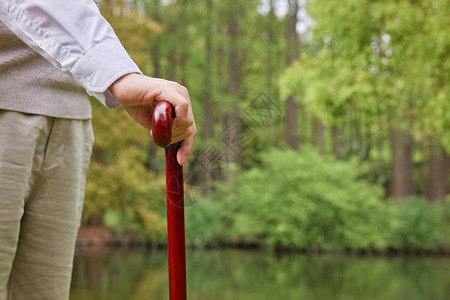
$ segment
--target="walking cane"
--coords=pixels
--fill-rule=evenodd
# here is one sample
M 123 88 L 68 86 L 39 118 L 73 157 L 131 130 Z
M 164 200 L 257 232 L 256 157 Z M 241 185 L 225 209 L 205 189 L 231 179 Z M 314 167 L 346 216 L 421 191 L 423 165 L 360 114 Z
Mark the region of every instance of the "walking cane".
M 164 147 L 166 164 L 166 191 L 167 213 L 168 247 L 169 294 L 171 300 L 187 300 L 186 287 L 186 272 L 185 249 L 184 209 L 183 180 L 182 166 L 178 164 L 176 157 L 177 151 L 180 146 L 180 142 L 171 145 L 171 132 L 173 121 L 175 115 L 173 106 L 168 101 L 159 101 L 155 107 L 152 119 L 152 133 L 154 142 L 160 147 Z

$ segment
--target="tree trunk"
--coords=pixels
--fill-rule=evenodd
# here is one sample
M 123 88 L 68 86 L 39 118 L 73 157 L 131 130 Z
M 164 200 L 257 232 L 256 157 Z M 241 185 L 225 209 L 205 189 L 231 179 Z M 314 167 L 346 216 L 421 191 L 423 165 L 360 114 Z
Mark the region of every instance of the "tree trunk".
M 205 120 L 201 132 L 202 139 L 206 142 L 212 139 L 213 135 L 214 123 L 213 112 L 211 100 L 211 80 L 212 76 L 211 71 L 211 65 L 212 61 L 211 56 L 212 48 L 211 19 L 208 19 L 205 31 L 205 42 L 206 46 L 204 76 L 204 88 L 201 100 L 202 100 L 203 112 L 205 116 Z M 201 168 L 198 175 L 199 183 L 203 188 L 204 195 L 209 195 L 211 190 L 211 176 L 208 172 L 211 163 L 206 155 L 202 155 L 200 158 L 200 164 Z M 206 15 L 211 15 L 212 11 L 212 0 L 206 0 Z
M 429 192 L 428 197 L 429 201 L 434 201 L 445 198 L 447 194 L 448 188 L 448 169 L 447 162 L 448 156 L 445 151 L 443 147 L 437 143 L 433 143 L 435 144 L 430 146 L 429 167 L 429 178 L 428 182 Z
M 92 214 L 87 220 L 86 224 L 89 226 L 96 227 L 104 226 L 103 225 L 103 218 L 104 214 L 103 212 L 99 212 L 99 213 Z
M 183 86 L 187 86 L 187 72 L 186 67 L 189 54 L 188 52 L 190 48 L 189 45 L 189 39 L 187 29 L 189 24 L 188 6 L 185 0 L 178 0 L 177 5 L 179 10 L 178 14 L 179 14 L 178 18 L 180 21 L 179 35 L 179 39 L 177 40 L 178 48 L 180 49 L 179 65 L 180 74 L 179 83 L 183 85 Z
M 316 147 L 320 154 L 324 154 L 325 152 L 324 130 L 324 126 L 322 122 L 317 117 L 316 119 L 315 117 L 313 127 L 314 125 L 314 142 L 316 146 Z
M 239 50 L 239 22 L 238 18 L 239 14 L 239 7 L 236 3 L 230 2 L 229 4 L 228 29 L 229 42 L 228 63 L 228 94 L 231 95 L 236 102 L 239 100 L 242 79 L 241 68 L 241 60 L 240 58 L 242 54 Z M 225 152 L 229 160 L 237 162 L 240 168 L 242 168 L 241 151 L 241 143 L 242 135 L 235 130 L 239 124 L 237 120 L 239 110 L 236 104 L 233 103 L 230 111 L 226 117 L 225 131 L 232 133 L 226 135 L 228 139 Z
M 397 198 L 410 196 L 414 194 L 413 170 L 412 157 L 412 136 L 407 130 L 393 129 L 390 130 L 391 158 L 392 173 L 390 195 Z
M 365 136 L 364 134 L 365 139 L 364 143 L 362 145 L 364 150 L 363 157 L 365 160 L 369 160 L 371 156 L 371 153 L 373 142 L 372 134 L 370 126 L 366 124 L 365 127 Z
M 336 125 L 333 125 L 331 129 L 331 135 L 332 153 L 334 158 L 338 160 L 339 154 L 338 134 L 339 135 L 338 129 Z
M 269 2 L 270 10 L 268 14 L 269 24 L 270 24 L 267 28 L 267 41 L 266 46 L 267 52 L 267 89 L 270 95 L 273 91 L 273 71 L 275 67 L 274 65 L 274 61 L 273 46 L 276 38 L 272 24 L 275 22 L 276 15 L 275 14 L 275 5 L 272 0 Z
M 153 68 L 153 72 L 152 76 L 157 78 L 162 77 L 161 72 L 161 68 L 160 64 L 161 58 L 160 44 L 157 38 L 151 45 L 150 49 L 151 53 L 151 57 Z M 159 172 L 157 165 L 156 157 L 157 153 L 159 147 L 155 145 L 152 139 L 149 139 L 149 146 L 148 155 L 147 159 L 146 166 L 149 171 L 153 171 L 157 175 Z M 148 13 L 151 13 L 151 17 L 158 22 L 161 22 L 160 9 L 161 4 L 159 0 L 151 2 L 153 5 Z
M 167 79 L 175 81 L 177 80 L 177 54 L 178 46 L 177 48 L 178 39 L 180 38 L 178 33 L 179 29 L 179 25 L 175 23 L 170 24 L 170 23 L 166 25 L 166 30 L 170 32 L 170 38 L 169 49 L 167 49 L 167 53 L 168 69 L 166 73 L 167 75 Z M 172 13 L 177 13 L 177 10 Z
M 387 139 L 386 133 L 388 133 L 384 125 L 383 119 L 378 121 L 379 126 L 376 131 L 376 139 L 375 137 L 376 142 L 375 146 L 377 155 L 376 157 L 377 173 L 378 181 L 377 181 L 379 185 L 383 186 L 385 192 L 385 196 L 388 195 L 389 183 L 385 179 L 385 159 L 383 153 L 385 143 Z
M 296 30 L 298 6 L 298 1 L 289 0 L 289 13 L 287 23 L 287 65 L 291 66 L 295 60 L 299 58 L 299 38 Z M 297 150 L 299 145 L 297 130 L 297 104 L 294 96 L 292 95 L 287 98 L 286 104 L 286 133 L 285 133 L 287 145 L 291 148 Z
M 289 147 L 296 150 L 298 149 L 297 123 L 297 105 L 294 96 L 290 95 L 292 96 L 289 96 L 286 102 L 286 142 Z
M 274 95 L 274 71 L 276 68 L 275 56 L 273 51 L 274 45 L 277 45 L 276 36 L 273 25 L 276 21 L 275 9 L 275 5 L 273 0 L 269 1 L 270 10 L 267 17 L 269 22 L 266 26 L 267 41 L 266 45 L 267 61 L 267 67 L 266 71 L 267 79 L 267 85 L 266 89 L 269 95 Z M 267 136 L 269 145 L 275 145 L 275 124 L 274 120 L 270 118 L 267 125 Z

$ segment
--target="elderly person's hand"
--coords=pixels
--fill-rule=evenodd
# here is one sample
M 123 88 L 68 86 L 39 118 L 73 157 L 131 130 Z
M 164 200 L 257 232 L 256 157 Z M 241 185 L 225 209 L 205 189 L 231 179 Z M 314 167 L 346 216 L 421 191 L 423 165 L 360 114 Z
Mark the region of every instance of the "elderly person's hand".
M 177 154 L 177 160 L 181 166 L 185 163 L 191 151 L 196 133 L 196 128 L 191 104 L 188 91 L 185 87 L 175 82 L 162 79 L 149 77 L 141 74 L 132 73 L 123 76 L 114 82 L 109 89 L 116 99 L 123 105 L 126 110 L 135 121 L 147 129 L 151 129 L 152 125 L 152 113 L 157 101 L 165 100 L 169 102 L 174 106 L 176 116 L 174 120 L 172 131 L 172 144 L 181 141 L 181 146 Z

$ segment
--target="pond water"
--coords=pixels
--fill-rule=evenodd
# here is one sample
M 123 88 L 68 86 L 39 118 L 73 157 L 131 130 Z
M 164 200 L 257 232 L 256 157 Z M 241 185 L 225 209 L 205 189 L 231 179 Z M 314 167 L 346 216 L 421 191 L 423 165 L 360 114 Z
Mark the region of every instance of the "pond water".
M 361 256 L 288 254 L 278 255 L 260 251 L 220 250 L 202 251 L 187 251 L 188 299 L 218 300 L 289 299 L 325 300 L 330 299 L 361 300 L 370 299 L 379 300 L 450 299 L 450 257 L 394 256 Z M 71 300 L 121 300 L 168 299 L 167 254 L 162 250 L 105 249 L 94 251 L 86 249 L 77 249 L 75 258 L 71 294 Z

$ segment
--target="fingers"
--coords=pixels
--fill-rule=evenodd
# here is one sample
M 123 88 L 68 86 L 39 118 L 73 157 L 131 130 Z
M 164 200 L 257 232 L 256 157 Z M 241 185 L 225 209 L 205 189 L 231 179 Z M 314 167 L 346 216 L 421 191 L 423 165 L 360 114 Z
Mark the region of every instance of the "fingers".
M 177 153 L 177 160 L 180 165 L 184 165 L 186 162 L 191 152 L 197 131 L 196 129 L 190 97 L 187 89 L 183 86 L 175 82 L 167 81 L 164 83 L 167 84 L 165 88 L 161 88 L 161 92 L 155 95 L 155 100 L 160 101 L 165 100 L 171 103 L 175 109 L 175 117 L 172 128 L 172 144 L 181 141 L 181 145 Z
M 175 91 L 171 91 L 171 93 L 167 95 L 161 94 L 161 100 L 165 100 L 169 102 L 174 106 L 175 110 L 175 115 L 176 117 L 174 121 L 174 133 L 177 134 L 183 131 L 192 125 L 194 121 L 192 113 L 192 109 L 190 99 L 187 92 L 186 88 L 177 84 L 180 87 Z M 186 90 L 186 92 L 183 91 Z
M 180 165 L 184 165 L 186 162 L 191 152 L 197 131 L 194 123 L 193 125 L 180 134 L 176 136 L 172 136 L 172 143 L 177 143 L 175 142 L 181 141 L 181 145 L 177 153 L 177 160 Z
M 133 119 L 138 123 L 147 129 L 151 129 L 153 109 L 157 101 L 165 100 L 172 104 L 175 109 L 175 117 L 172 129 L 172 144 L 182 140 L 181 148 L 176 156 L 180 164 L 184 164 L 189 156 L 196 134 L 196 130 L 192 107 L 188 90 L 183 86 L 175 82 L 162 79 L 149 77 L 141 74 L 126 74 L 112 84 L 109 89 L 117 100 L 122 104 Z
M 181 142 L 181 145 L 177 153 L 177 160 L 180 165 L 184 165 L 186 162 L 191 152 L 195 137 L 195 134 L 192 134 Z
M 177 135 L 172 135 L 172 140 L 171 142 L 172 144 L 183 140 L 187 138 L 192 135 L 196 136 L 196 130 L 195 125 L 193 125 L 181 133 Z
M 162 81 L 158 91 L 153 94 L 155 101 L 167 101 L 173 105 L 175 109 L 175 116 L 172 135 L 177 136 L 183 133 L 187 128 L 191 127 L 194 122 L 194 116 L 193 118 L 192 108 L 188 91 L 185 87 L 175 82 L 169 81 Z
M 172 131 L 172 137 L 177 137 L 185 134 L 184 138 L 193 133 L 193 129 L 195 128 L 194 124 L 193 117 L 190 117 L 183 119 L 176 117 L 173 124 Z M 188 135 L 185 135 L 186 130 L 187 131 L 190 130 L 190 132 L 188 132 Z
M 157 94 L 155 98 L 158 101 L 165 100 L 171 103 L 175 109 L 175 117 L 172 129 L 172 143 L 182 141 L 180 149 L 177 154 L 177 160 L 182 165 L 185 163 L 191 151 L 196 133 L 196 128 L 192 108 L 188 91 L 184 86 L 174 82 L 166 82 L 170 87 Z

